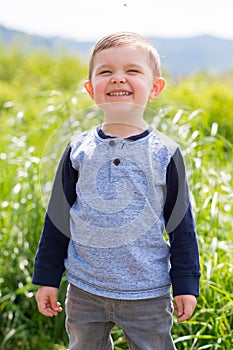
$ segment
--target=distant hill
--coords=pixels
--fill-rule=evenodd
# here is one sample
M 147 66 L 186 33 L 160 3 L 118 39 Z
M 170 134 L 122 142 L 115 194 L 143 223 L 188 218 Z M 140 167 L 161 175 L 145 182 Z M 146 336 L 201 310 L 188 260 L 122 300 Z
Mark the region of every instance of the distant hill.
M 205 35 L 207 36 L 201 36 L 177 39 L 176 38 L 170 39 L 150 38 L 157 48 L 160 54 L 163 65 L 172 75 L 181 76 L 191 75 L 203 71 L 212 74 L 221 74 L 233 70 L 233 41 L 218 38 Z
M 233 40 L 226 40 L 210 36 L 198 36 L 187 38 L 160 38 L 150 37 L 150 39 L 158 50 L 161 56 L 162 65 L 164 70 L 173 77 L 176 78 L 192 75 L 202 71 L 212 74 L 222 74 L 233 69 Z M 17 41 L 24 51 L 33 50 L 43 48 L 54 54 L 56 54 L 60 49 L 75 53 L 82 58 L 87 58 L 91 48 L 96 43 L 78 41 L 56 37 L 46 37 L 28 34 L 18 31 L 10 29 L 0 25 L 0 42 L 10 46 Z

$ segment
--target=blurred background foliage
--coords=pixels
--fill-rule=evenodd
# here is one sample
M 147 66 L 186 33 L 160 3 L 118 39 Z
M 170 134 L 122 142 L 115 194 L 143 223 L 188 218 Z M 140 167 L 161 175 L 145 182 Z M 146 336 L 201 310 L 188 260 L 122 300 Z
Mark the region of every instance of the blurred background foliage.
M 0 350 L 38 350 L 66 350 L 68 342 L 64 326 L 64 311 L 56 318 L 46 318 L 38 313 L 35 300 L 36 287 L 31 284 L 34 259 L 42 227 L 46 204 L 58 160 L 71 134 L 88 129 L 101 122 L 102 115 L 83 90 L 83 82 L 87 77 L 88 65 L 76 56 L 61 51 L 56 57 L 41 50 L 27 53 L 22 53 L 17 45 L 7 48 L 2 45 L 0 49 L 0 164 L 1 221 L 0 243 L 1 247 L 0 264 Z M 232 258 L 233 248 L 232 215 L 232 153 L 233 131 L 233 72 L 229 72 L 223 76 L 210 76 L 202 72 L 194 76 L 175 80 L 164 72 L 167 83 L 165 90 L 156 101 L 150 101 L 144 116 L 147 121 L 176 140 L 180 144 L 184 154 L 192 197 L 194 211 L 196 216 L 202 268 L 201 291 L 196 312 L 191 320 L 180 325 L 174 321 L 173 334 L 177 349 L 187 350 L 194 349 L 233 349 L 233 286 L 232 282 L 233 270 Z M 120 328 L 116 326 L 112 332 L 116 350 L 128 349 Z M 66 283 L 64 276 L 60 291 L 60 299 L 64 306 Z

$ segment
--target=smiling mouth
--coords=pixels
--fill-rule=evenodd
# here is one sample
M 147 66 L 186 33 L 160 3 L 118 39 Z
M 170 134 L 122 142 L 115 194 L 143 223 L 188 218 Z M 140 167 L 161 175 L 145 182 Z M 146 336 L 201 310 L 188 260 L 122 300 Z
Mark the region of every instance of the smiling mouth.
M 111 96 L 129 96 L 133 93 L 126 91 L 120 91 L 122 92 L 118 91 L 120 92 L 111 92 L 106 95 Z

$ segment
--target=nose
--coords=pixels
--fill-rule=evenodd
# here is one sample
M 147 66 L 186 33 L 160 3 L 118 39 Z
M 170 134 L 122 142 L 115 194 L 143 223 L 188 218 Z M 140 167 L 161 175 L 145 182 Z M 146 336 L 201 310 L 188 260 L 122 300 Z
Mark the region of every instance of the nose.
M 123 77 L 116 76 L 112 78 L 111 81 L 112 84 L 121 84 L 126 82 L 126 79 Z

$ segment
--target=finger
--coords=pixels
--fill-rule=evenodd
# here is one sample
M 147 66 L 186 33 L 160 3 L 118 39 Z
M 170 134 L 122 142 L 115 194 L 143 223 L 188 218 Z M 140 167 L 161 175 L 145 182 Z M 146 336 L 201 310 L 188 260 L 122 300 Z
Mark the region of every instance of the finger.
M 62 312 L 62 308 L 60 302 L 57 303 L 58 311 L 58 312 Z
M 57 302 L 56 306 L 57 307 L 53 310 L 57 312 L 62 312 L 62 308 L 60 302 Z
M 55 316 L 60 312 L 62 311 L 61 304 L 57 301 L 58 290 L 57 288 L 44 286 L 40 286 L 36 294 L 36 299 L 38 307 L 39 312 L 46 316 Z
M 50 296 L 50 301 L 49 299 L 51 309 L 55 312 L 57 313 L 59 310 L 60 306 L 57 300 L 57 296 L 55 294 L 54 296 Z
M 53 300 L 53 305 L 50 297 L 45 297 L 47 298 L 42 297 L 41 298 L 39 294 L 37 297 L 37 303 L 39 312 L 46 316 L 51 316 L 49 317 L 56 316 L 57 314 L 57 313 L 60 309 L 61 308 L 60 305 L 57 304 L 57 300 L 55 304 Z
M 51 308 L 49 304 L 44 304 L 43 302 L 39 302 L 38 304 L 38 308 L 39 312 L 45 316 L 50 317 L 52 317 L 56 315 L 58 313 L 56 312 Z
M 187 305 L 184 307 L 184 311 L 182 315 L 179 315 L 178 320 L 176 321 L 180 322 L 183 322 L 187 320 L 191 317 L 193 313 L 193 309 L 191 305 Z
M 184 314 L 182 315 L 177 318 L 177 322 L 181 323 L 182 322 L 186 321 L 187 319 L 186 315 Z

